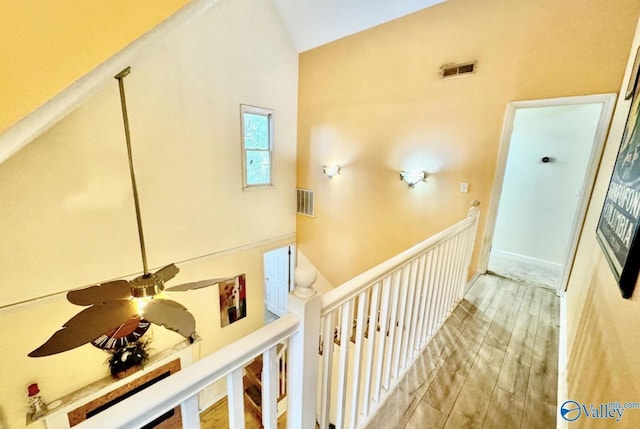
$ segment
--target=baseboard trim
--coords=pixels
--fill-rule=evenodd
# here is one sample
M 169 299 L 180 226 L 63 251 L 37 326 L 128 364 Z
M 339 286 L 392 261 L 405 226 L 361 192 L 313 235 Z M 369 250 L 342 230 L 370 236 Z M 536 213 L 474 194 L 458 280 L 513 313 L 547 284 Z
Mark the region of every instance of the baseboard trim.
M 563 264 L 549 261 L 524 255 L 501 250 L 497 249 L 492 249 L 490 254 L 494 254 L 497 256 L 519 262 L 534 265 L 542 266 L 553 269 L 561 268 Z
M 567 376 L 568 358 L 568 350 L 567 339 L 568 341 L 567 323 L 566 294 L 564 292 L 560 297 L 559 334 L 558 365 L 558 383 L 557 404 L 556 409 L 559 410 L 560 405 L 565 401 L 568 400 L 568 380 Z M 568 422 L 561 417 L 560 412 L 557 410 L 557 420 L 556 427 L 559 429 L 564 429 L 568 428 Z

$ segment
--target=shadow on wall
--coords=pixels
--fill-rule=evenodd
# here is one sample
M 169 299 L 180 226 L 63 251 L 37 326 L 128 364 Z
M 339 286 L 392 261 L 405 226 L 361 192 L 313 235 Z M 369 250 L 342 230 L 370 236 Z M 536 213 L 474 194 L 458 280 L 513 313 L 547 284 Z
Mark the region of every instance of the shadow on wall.
M 605 298 L 599 288 L 598 270 L 593 271 L 589 283 L 585 285 L 588 289 L 575 337 L 573 341 L 574 346 L 570 353 L 568 370 L 569 392 L 568 399 L 576 401 L 583 404 L 634 401 L 638 398 L 635 386 L 628 381 L 633 379 L 632 370 L 624 359 L 616 355 L 615 350 L 622 350 L 625 346 L 620 337 L 621 327 L 612 326 L 613 321 L 617 319 L 609 312 L 607 306 L 603 305 Z M 623 416 L 625 427 L 640 427 L 640 412 L 636 410 L 627 410 Z M 617 397 L 612 397 L 612 392 Z
M 325 293 L 335 288 L 335 286 L 330 283 L 324 275 L 320 272 L 318 270 L 304 254 L 298 249 L 297 252 L 297 266 L 303 266 L 308 265 L 315 269 L 318 274 L 317 278 L 313 286 L 317 292 L 321 293 L 319 294 Z

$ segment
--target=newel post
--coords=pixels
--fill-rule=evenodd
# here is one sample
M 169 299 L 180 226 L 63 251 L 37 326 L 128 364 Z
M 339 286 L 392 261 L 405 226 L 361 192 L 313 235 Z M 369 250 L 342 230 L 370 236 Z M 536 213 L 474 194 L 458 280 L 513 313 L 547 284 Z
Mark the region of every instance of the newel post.
M 319 351 L 320 316 L 321 312 L 321 300 L 319 294 L 312 288 L 318 274 L 311 267 L 298 267 L 295 271 L 295 290 L 289 294 L 288 311 L 299 316 L 300 320 L 300 328 L 289 340 L 287 367 L 288 376 L 287 381 L 287 427 L 299 429 L 316 429 L 316 415 Z
M 468 211 L 468 216 L 474 219 L 474 223 L 469 234 L 467 241 L 466 255 L 464 265 L 465 280 L 461 284 L 458 293 L 458 300 L 461 300 L 468 286 L 470 267 L 475 244 L 475 240 L 478 228 L 480 213 L 479 207 L 481 203 L 477 200 L 473 200 L 470 204 L 470 207 Z

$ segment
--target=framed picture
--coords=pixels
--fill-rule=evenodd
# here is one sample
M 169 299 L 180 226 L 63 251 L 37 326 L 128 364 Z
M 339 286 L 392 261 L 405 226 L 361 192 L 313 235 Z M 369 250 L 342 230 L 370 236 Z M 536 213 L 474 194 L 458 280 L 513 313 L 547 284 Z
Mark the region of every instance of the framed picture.
M 246 290 L 245 273 L 228 280 L 219 283 L 220 317 L 221 323 L 221 327 L 227 326 L 245 317 L 247 313 L 246 306 Z
M 638 121 L 640 98 L 637 84 L 639 59 L 637 54 L 630 83 L 632 88 L 632 101 L 621 143 L 597 228 L 596 235 L 608 262 L 617 280 L 623 297 L 630 298 L 634 290 L 640 267 L 640 243 L 638 239 L 638 234 L 640 215 L 640 127 Z
M 628 81 L 627 88 L 625 94 L 625 100 L 631 99 L 634 95 L 637 84 L 638 78 L 638 73 L 640 69 L 640 45 L 636 53 L 636 54 L 633 68 Z

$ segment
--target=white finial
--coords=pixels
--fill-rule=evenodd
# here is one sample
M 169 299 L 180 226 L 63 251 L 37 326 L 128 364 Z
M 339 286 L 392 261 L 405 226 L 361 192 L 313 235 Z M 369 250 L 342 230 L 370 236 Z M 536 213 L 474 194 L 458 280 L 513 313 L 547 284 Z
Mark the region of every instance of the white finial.
M 311 266 L 307 265 L 305 266 L 297 266 L 294 272 L 294 278 L 295 286 L 293 293 L 297 296 L 301 298 L 307 298 L 317 294 L 313 286 L 317 278 L 317 271 Z

